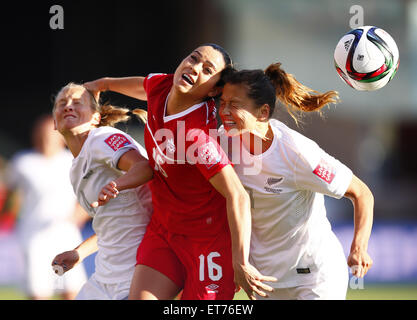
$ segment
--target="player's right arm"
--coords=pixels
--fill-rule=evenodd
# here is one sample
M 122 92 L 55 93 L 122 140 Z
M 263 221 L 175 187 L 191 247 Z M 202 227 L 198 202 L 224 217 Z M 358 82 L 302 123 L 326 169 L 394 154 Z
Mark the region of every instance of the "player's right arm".
M 373 221 L 374 198 L 372 193 L 369 188 L 364 182 L 354 175 L 353 175 L 352 180 L 344 196 L 348 198 L 352 201 L 354 208 L 354 234 L 349 256 L 348 257 L 348 264 L 352 269 L 353 275 L 359 278 L 363 278 L 372 266 L 373 262 L 367 251 L 368 251 L 368 243 L 371 233 Z
M 261 296 L 267 296 L 266 292 L 271 291 L 274 289 L 262 282 L 267 281 L 277 281 L 277 278 L 262 275 L 249 262 L 249 255 L 251 232 L 251 221 L 250 200 L 248 195 L 231 165 L 227 165 L 212 177 L 209 181 L 219 193 L 223 195 L 226 199 L 228 221 L 231 234 L 233 267 L 235 274 L 235 282 L 237 286 L 242 287 L 250 299 L 255 299 L 255 293 Z
M 85 258 L 99 250 L 98 249 L 97 240 L 97 235 L 95 234 L 85 240 L 78 246 L 75 249 L 58 254 L 52 261 L 52 267 L 57 266 L 62 266 L 63 272 L 67 272 L 75 266 L 82 262 Z
M 120 191 L 128 189 L 135 188 L 144 184 L 151 180 L 153 177 L 153 170 L 150 166 L 148 160 L 144 157 L 136 150 L 132 149 L 124 153 L 120 158 L 117 165 L 117 168 L 125 173 L 115 180 L 110 182 L 103 187 L 98 196 L 98 200 L 90 204 L 94 208 L 107 204 L 109 200 L 117 197 Z
M 99 96 L 100 92 L 111 91 L 119 93 L 140 100 L 147 101 L 147 96 L 143 84 L 145 77 L 136 76 L 134 77 L 124 77 L 118 78 L 106 77 L 102 78 L 92 81 L 84 83 L 83 86 L 94 93 L 96 100 Z

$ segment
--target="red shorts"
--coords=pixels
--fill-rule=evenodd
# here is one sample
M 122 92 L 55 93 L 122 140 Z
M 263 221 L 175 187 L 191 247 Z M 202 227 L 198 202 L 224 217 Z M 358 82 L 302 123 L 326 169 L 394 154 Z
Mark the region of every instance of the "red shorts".
M 175 234 L 170 233 L 161 225 L 152 219 L 143 238 L 137 252 L 137 264 L 146 265 L 164 274 L 181 288 L 183 288 L 181 300 L 232 300 L 235 293 L 234 274 L 232 265 L 231 242 L 229 229 L 225 226 L 225 231 L 211 236 L 198 237 Z

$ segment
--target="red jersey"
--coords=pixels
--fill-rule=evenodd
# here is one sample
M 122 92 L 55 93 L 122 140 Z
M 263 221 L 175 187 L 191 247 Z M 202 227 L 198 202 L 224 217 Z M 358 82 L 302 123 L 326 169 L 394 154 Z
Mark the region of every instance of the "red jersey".
M 143 84 L 147 94 L 148 110 L 148 120 L 145 130 L 145 144 L 150 164 L 154 170 L 154 175 L 150 185 L 152 195 L 154 211 L 152 219 L 158 220 L 170 232 L 187 235 L 203 235 L 214 234 L 227 227 L 226 201 L 224 197 L 214 189 L 208 180 L 230 163 L 227 157 L 213 136 L 217 131 L 216 110 L 214 101 L 210 100 L 193 106 L 177 114 L 166 116 L 166 107 L 168 95 L 173 83 L 173 75 L 159 74 L 150 74 L 145 79 Z

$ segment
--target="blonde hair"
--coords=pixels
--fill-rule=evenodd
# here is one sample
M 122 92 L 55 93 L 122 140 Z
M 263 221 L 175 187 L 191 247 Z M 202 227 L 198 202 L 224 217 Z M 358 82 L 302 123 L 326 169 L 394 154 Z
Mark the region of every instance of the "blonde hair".
M 131 110 L 127 108 L 117 107 L 110 104 L 106 104 L 102 105 L 100 102 L 95 99 L 94 94 L 82 85 L 76 83 L 70 82 L 59 91 L 55 98 L 53 109 L 53 111 L 55 110 L 57 101 L 57 97 L 63 92 L 72 88 L 81 88 L 88 92 L 90 99 L 90 106 L 92 110 L 98 112 L 100 115 L 100 122 L 97 127 L 108 126 L 113 126 L 120 122 L 125 122 L 132 118 L 130 116 L 134 115 L 145 124 L 147 121 L 147 114 L 146 110 L 138 108 Z

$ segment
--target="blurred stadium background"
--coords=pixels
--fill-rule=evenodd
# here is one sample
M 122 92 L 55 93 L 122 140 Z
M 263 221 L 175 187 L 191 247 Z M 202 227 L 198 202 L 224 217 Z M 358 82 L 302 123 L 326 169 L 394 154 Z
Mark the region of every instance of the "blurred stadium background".
M 348 299 L 417 299 L 417 84 L 417 0 L 360 0 L 356 1 L 312 0 L 183 0 L 169 1 L 143 1 L 68 1 L 16 4 L 7 7 L 8 12 L 1 21 L 2 53 L 2 70 L 0 95 L 2 122 L 0 129 L 0 162 L 2 169 L 13 154 L 30 146 L 30 128 L 37 115 L 51 111 L 51 97 L 69 81 L 82 82 L 105 76 L 145 75 L 151 72 L 172 72 L 183 57 L 200 44 L 207 42 L 216 42 L 228 50 L 240 68 L 264 68 L 272 62 L 281 61 L 284 69 L 306 85 L 320 91 L 339 90 L 342 103 L 325 110 L 325 121 L 317 116 L 308 117 L 299 129 L 283 111 L 277 111 L 276 117 L 316 141 L 320 146 L 350 167 L 356 174 L 369 185 L 375 196 L 375 220 L 368 251 L 375 263 L 363 282 L 351 278 Z M 364 24 L 380 26 L 392 35 L 399 47 L 401 63 L 397 75 L 385 88 L 375 92 L 356 92 L 339 79 L 333 65 L 333 50 L 340 37 L 350 29 L 349 24 L 352 15 L 349 11 L 352 5 L 360 5 L 364 10 Z M 14 221 L 12 209 L 7 206 L 6 191 L 0 176 L 0 299 L 24 299 L 19 287 L 23 275 L 22 259 L 14 234 Z M 337 200 L 327 198 L 328 217 L 347 254 L 353 234 L 353 207 L 347 199 Z M 64 8 L 64 30 L 53 30 L 49 27 L 50 7 L 58 3 Z M 146 108 L 146 104 L 107 92 L 103 97 L 123 106 Z M 135 121 L 121 126 L 141 142 L 143 128 Z M 90 274 L 94 267 L 94 260 L 91 256 L 84 264 Z M 82 231 L 86 237 L 92 233 L 89 223 Z M 237 298 L 246 298 L 240 293 Z

